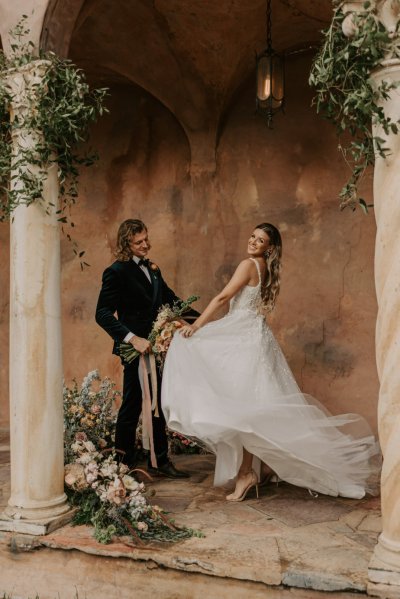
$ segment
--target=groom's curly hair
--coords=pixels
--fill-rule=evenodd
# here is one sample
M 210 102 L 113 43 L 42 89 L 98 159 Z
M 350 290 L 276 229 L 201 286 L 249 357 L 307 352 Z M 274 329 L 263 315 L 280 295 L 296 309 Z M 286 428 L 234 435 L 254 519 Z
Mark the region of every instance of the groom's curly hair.
M 132 257 L 133 253 L 130 244 L 132 236 L 147 230 L 146 225 L 141 220 L 135 219 L 128 219 L 122 222 L 118 230 L 116 248 L 114 253 L 118 261 L 129 261 Z

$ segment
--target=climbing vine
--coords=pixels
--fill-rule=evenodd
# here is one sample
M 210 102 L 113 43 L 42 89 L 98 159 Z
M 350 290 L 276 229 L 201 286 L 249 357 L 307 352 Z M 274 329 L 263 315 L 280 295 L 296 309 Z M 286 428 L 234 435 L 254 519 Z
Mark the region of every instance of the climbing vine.
M 10 34 L 12 42 L 10 56 L 0 51 L 0 220 L 8 220 L 18 206 L 41 202 L 47 212 L 53 207 L 44 204 L 43 189 L 49 168 L 54 162 L 57 166 L 60 195 L 58 218 L 63 225 L 75 226 L 70 217 L 70 208 L 76 201 L 78 193 L 79 169 L 82 165 L 89 166 L 95 162 L 96 156 L 92 151 L 86 151 L 89 127 L 105 111 L 104 100 L 107 92 L 106 88 L 90 89 L 83 72 L 69 60 L 60 58 L 52 52 L 42 53 L 39 57 L 35 54 L 32 42 L 27 41 L 29 32 L 26 26 L 26 17 L 23 17 L 17 26 Z M 28 110 L 16 111 L 13 116 L 10 111 L 17 99 L 16 94 L 8 80 L 16 72 L 21 73 L 38 64 L 42 60 L 44 76 L 24 97 Z M 32 140 L 32 144 L 20 144 L 16 153 L 11 134 L 20 128 Z M 81 260 L 81 267 L 85 264 L 82 259 L 84 252 L 78 252 L 75 242 L 73 250 Z
M 372 124 L 383 130 L 386 135 L 390 133 L 397 134 L 399 130 L 399 123 L 386 116 L 382 107 L 382 101 L 388 98 L 392 89 L 398 87 L 396 83 L 384 81 L 375 86 L 370 79 L 371 72 L 382 64 L 384 59 L 400 56 L 398 28 L 391 34 L 378 19 L 376 11 L 370 2 L 364 2 L 362 12 L 353 15 L 354 36 L 346 37 L 342 30 L 342 24 L 346 15 L 342 12 L 342 2 L 336 7 L 330 27 L 323 32 L 324 42 L 313 63 L 308 83 L 317 90 L 314 102 L 318 113 L 334 123 L 339 137 L 339 148 L 350 170 L 350 177 L 339 193 L 341 209 L 348 207 L 355 209 L 358 204 L 367 212 L 369 207 L 363 198 L 359 196 L 358 188 L 366 169 L 375 162 L 375 156 L 387 157 L 389 151 L 384 139 L 373 133 Z

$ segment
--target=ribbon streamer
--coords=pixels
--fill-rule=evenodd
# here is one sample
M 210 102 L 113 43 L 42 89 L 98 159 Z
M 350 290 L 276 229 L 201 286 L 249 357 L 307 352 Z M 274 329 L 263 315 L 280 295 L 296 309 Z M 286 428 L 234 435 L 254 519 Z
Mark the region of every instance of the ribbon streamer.
M 155 360 L 154 355 L 150 353 L 150 356 L 141 355 L 139 363 L 139 378 L 142 391 L 142 408 L 143 430 L 143 437 L 148 436 L 151 462 L 151 465 L 155 468 L 157 468 L 157 461 L 154 449 L 154 442 L 152 418 L 152 411 L 154 410 L 155 417 L 159 417 L 157 397 L 157 380 Z M 150 393 L 150 389 L 148 377 L 149 373 L 151 377 L 152 393 Z

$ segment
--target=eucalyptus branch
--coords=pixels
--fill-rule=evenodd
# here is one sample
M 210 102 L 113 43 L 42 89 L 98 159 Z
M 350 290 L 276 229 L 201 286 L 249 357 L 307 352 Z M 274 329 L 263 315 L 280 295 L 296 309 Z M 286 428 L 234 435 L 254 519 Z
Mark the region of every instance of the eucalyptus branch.
M 351 175 L 339 194 L 341 210 L 348 206 L 354 210 L 358 204 L 367 212 L 368 208 L 366 201 L 359 197 L 358 188 L 366 169 L 375 162 L 376 155 L 387 157 L 389 150 L 384 139 L 372 133 L 372 124 L 382 128 L 386 135 L 398 133 L 398 123 L 386 116 L 380 103 L 389 97 L 391 90 L 397 87 L 397 83 L 384 82 L 377 87 L 373 87 L 370 78 L 370 72 L 379 67 L 384 59 L 400 55 L 397 31 L 392 36 L 377 18 L 376 11 L 370 2 L 365 2 L 362 12 L 354 15 L 355 35 L 349 39 L 342 33 L 342 24 L 345 17 L 341 4 L 335 9 L 331 25 L 324 33 L 325 40 L 312 65 L 309 82 L 316 90 L 316 95 L 313 101 L 318 113 L 335 124 L 339 136 L 344 132 L 349 132 L 354 139 L 345 146 L 340 143 L 339 148 L 351 171 Z

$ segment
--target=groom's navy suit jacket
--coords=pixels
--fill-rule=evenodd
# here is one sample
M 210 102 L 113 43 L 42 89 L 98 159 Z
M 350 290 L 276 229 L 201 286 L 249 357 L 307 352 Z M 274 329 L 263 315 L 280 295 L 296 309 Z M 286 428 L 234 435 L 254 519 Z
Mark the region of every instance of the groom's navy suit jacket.
M 158 268 L 154 271 L 149 265 L 148 270 L 152 280 L 151 283 L 143 271 L 132 259 L 126 262 L 116 261 L 103 272 L 102 285 L 96 310 L 96 321 L 114 340 L 113 353 L 118 354 L 117 346 L 126 336 L 130 332 L 141 337 L 147 338 L 151 330 L 153 322 L 161 305 L 172 304 L 179 299 L 164 281 Z M 191 310 L 183 317 L 190 319 L 199 316 L 195 310 Z

